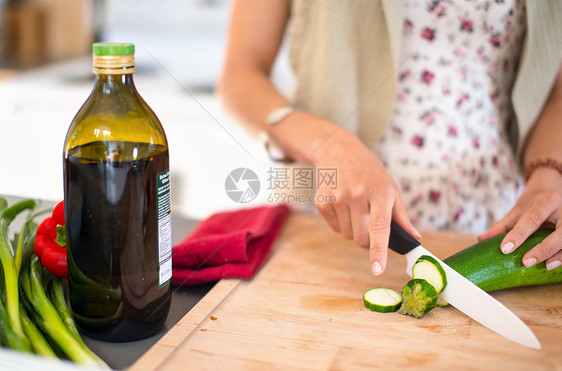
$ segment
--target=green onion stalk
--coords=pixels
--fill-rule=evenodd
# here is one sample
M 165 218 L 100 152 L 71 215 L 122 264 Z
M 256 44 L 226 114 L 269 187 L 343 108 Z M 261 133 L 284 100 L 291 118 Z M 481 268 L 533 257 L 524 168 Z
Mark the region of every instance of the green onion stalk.
M 7 322 L 3 326 L 9 326 L 13 336 L 9 336 L 8 344 L 14 348 L 25 351 L 31 351 L 31 345 L 24 332 L 22 321 L 20 315 L 20 306 L 18 284 L 18 274 L 15 260 L 12 251 L 8 237 L 8 230 L 10 223 L 14 220 L 17 215 L 25 210 L 33 210 L 36 206 L 35 200 L 25 200 L 8 207 L 6 202 L 3 198 L 0 202 L 0 259 L 4 275 L 5 298 L 4 299 L 7 316 Z

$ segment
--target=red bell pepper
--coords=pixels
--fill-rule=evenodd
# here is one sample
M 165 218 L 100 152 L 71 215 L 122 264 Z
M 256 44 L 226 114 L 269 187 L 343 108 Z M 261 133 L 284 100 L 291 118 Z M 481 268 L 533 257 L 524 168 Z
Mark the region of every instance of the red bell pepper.
M 51 216 L 43 220 L 39 225 L 36 232 L 34 247 L 35 254 L 40 258 L 43 265 L 49 272 L 58 277 L 66 279 L 68 277 L 67 266 L 66 239 L 64 211 L 64 202 L 60 201 L 54 208 Z

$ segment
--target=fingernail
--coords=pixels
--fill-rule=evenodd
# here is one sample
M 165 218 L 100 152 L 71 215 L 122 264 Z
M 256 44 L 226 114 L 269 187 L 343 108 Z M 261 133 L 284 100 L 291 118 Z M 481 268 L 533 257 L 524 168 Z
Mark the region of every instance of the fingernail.
M 422 236 L 418 230 L 414 228 L 414 230 L 416 234 L 416 236 L 413 236 L 417 239 L 420 240 Z
M 547 262 L 546 265 L 547 269 L 550 270 L 560 267 L 562 264 L 562 262 L 559 260 L 552 260 L 554 261 Z
M 501 246 L 501 250 L 504 254 L 508 254 L 512 252 L 514 249 L 514 244 L 512 242 L 508 242 Z
M 537 259 L 533 258 L 527 258 L 523 263 L 525 266 L 526 267 L 528 268 L 536 264 L 537 263 Z
M 372 266 L 372 270 L 375 276 L 376 275 L 380 275 L 382 272 L 382 267 L 380 263 L 376 261 L 375 261 Z

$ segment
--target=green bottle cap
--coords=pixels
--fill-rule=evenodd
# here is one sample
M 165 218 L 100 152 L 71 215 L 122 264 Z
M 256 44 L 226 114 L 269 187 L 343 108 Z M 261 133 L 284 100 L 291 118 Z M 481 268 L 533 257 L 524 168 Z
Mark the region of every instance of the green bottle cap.
M 130 43 L 120 43 L 104 42 L 99 43 L 94 43 L 92 47 L 92 51 L 94 56 L 116 56 L 133 55 L 135 50 L 134 44 Z

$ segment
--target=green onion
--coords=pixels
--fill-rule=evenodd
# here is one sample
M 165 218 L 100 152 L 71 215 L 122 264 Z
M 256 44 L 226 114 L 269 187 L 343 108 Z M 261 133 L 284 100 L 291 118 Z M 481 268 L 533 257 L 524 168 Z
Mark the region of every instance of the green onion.
M 31 346 L 23 330 L 22 322 L 19 311 L 20 311 L 18 285 L 18 276 L 15 262 L 8 237 L 8 227 L 18 214 L 27 209 L 31 210 L 35 208 L 36 204 L 35 200 L 27 200 L 19 202 L 8 208 L 6 201 L 2 199 L 0 203 L 0 259 L 4 274 L 5 298 L 5 302 L 8 319 L 8 324 L 13 334 L 18 340 L 12 338 L 12 342 L 17 342 L 18 349 L 31 351 Z
M 48 298 L 42 283 L 41 279 L 44 269 L 38 257 L 33 255 L 29 264 L 32 297 L 28 297 L 34 308 L 44 321 L 44 323 L 49 335 L 60 347 L 69 358 L 77 363 L 104 366 L 106 365 L 97 356 L 93 358 L 93 353 L 84 345 L 82 341 L 78 341 L 68 330 L 52 303 Z

